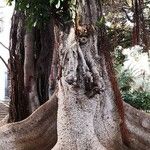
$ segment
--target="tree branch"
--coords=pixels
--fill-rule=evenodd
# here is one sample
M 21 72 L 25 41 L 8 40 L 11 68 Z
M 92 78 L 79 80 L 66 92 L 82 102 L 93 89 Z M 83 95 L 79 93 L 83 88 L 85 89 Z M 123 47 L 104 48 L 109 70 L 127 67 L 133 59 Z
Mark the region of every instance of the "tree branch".
M 1 41 L 0 43 L 1 45 L 10 52 L 10 49 L 5 46 Z
M 9 70 L 9 66 L 8 65 L 2 57 L 0 55 L 0 58 L 5 65 L 8 70 Z
M 128 16 L 127 12 L 123 7 L 122 9 L 126 16 L 129 21 L 133 23 L 134 21 Z

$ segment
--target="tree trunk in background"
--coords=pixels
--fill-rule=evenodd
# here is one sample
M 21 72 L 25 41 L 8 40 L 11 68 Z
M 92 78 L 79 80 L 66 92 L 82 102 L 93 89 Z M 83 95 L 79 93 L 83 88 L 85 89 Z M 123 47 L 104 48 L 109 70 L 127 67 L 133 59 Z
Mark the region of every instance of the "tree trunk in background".
M 139 45 L 143 44 L 143 48 L 144 48 L 143 52 L 148 52 L 149 50 L 149 43 L 148 38 L 149 40 L 148 34 L 149 30 L 148 32 L 148 25 L 146 23 L 144 16 L 144 11 L 145 7 L 144 2 L 143 0 L 134 0 L 132 4 L 133 4 L 133 8 L 134 8 L 133 12 L 134 12 L 133 18 L 134 24 L 132 35 L 132 43 L 133 47 L 135 45 Z
M 37 83 L 37 88 L 40 105 L 42 104 L 49 99 L 49 79 L 52 63 L 54 47 L 55 46 L 54 43 L 55 39 L 54 34 L 54 24 L 52 16 L 50 22 L 46 24 L 44 22 L 43 28 L 41 28 L 40 33 L 40 41 L 39 41 L 41 46 L 40 49 L 40 51 L 38 52 L 35 66 L 36 67 Z M 35 34 L 37 34 L 36 32 L 35 30 Z M 38 42 L 35 43 L 39 44 Z M 38 50 L 38 48 L 36 49 Z
M 25 55 L 24 64 L 24 82 L 25 90 L 28 98 L 29 104 L 28 102 L 29 106 L 29 110 L 30 114 L 38 108 L 40 104 L 39 105 L 39 101 L 37 91 L 37 86 L 35 73 L 34 60 L 34 36 L 32 30 L 30 31 L 26 31 L 24 43 L 25 49 L 25 53 L 24 57 Z
M 12 122 L 19 121 L 26 118 L 29 114 L 28 109 L 28 101 L 25 95 L 24 88 L 24 72 L 23 68 L 24 64 L 24 39 L 25 31 L 24 27 L 25 25 L 24 23 L 25 19 L 23 14 L 15 10 L 12 19 L 12 23 L 10 35 L 10 59 L 9 61 L 10 65 L 10 69 L 11 87 L 11 98 L 9 110 L 9 120 L 7 121 Z
M 134 24 L 132 36 L 132 45 L 134 46 L 135 45 L 139 45 L 141 41 L 140 40 L 140 27 L 141 29 L 140 20 L 140 13 L 141 13 L 139 8 L 140 6 L 138 5 L 140 5 L 138 0 L 134 0 L 133 4 L 134 12 L 133 18 L 134 22 Z
M 42 28 L 41 30 L 36 27 L 26 30 L 25 17 L 21 12 L 15 10 L 12 19 L 12 24 L 10 36 L 10 60 L 11 92 L 11 99 L 9 113 L 9 122 L 13 122 L 22 120 L 29 116 L 32 112 L 49 99 L 49 78 L 51 67 L 53 54 L 54 40 L 54 30 L 53 19 L 51 19 L 49 23 L 43 24 Z

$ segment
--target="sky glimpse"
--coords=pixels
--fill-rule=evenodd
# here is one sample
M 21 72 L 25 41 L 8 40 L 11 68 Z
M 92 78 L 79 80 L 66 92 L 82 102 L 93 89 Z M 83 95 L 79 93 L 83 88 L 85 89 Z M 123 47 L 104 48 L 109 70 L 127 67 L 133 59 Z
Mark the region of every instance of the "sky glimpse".
M 6 1 L 4 0 L 0 0 L 0 42 L 4 44 L 7 47 L 9 47 L 9 36 L 11 24 L 11 19 L 13 11 L 13 6 L 6 6 Z M 3 100 L 5 95 L 5 72 L 7 72 L 7 69 L 1 60 L 0 61 L 0 100 Z M 0 55 L 7 63 L 8 57 L 9 59 L 9 54 L 7 49 L 5 49 L 1 44 L 0 47 Z

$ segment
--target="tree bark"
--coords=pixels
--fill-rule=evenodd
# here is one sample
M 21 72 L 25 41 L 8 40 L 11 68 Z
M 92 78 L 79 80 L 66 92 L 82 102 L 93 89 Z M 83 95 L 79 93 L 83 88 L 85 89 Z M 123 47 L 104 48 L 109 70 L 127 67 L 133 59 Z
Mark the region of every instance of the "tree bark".
M 58 108 L 57 101 L 57 91 L 50 99 L 49 101 L 48 101 L 37 109 L 33 114 L 26 119 L 22 121 L 1 126 L 0 125 L 0 149 L 3 150 L 11 150 L 9 149 L 18 150 L 42 150 L 40 149 L 47 150 L 52 149 L 55 144 L 57 141 L 57 106 Z M 130 148 L 124 148 L 122 149 L 133 150 L 148 150 L 150 146 L 150 142 L 149 138 L 150 132 L 150 128 L 149 124 L 150 118 L 149 114 L 147 114 L 138 110 L 134 108 L 128 104 L 124 103 L 126 121 L 128 129 L 129 131 L 130 129 L 131 143 Z M 102 128 L 101 124 L 97 124 L 97 128 Z M 116 150 L 116 147 L 112 149 Z M 103 134 L 107 134 L 105 133 L 100 133 Z M 0 124 L 1 125 L 1 121 Z
M 57 140 L 57 121 L 56 123 L 57 117 L 57 101 L 56 92 L 55 92 L 48 102 L 47 102 L 39 108 L 30 116 L 26 119 L 22 121 L 14 123 L 3 125 L 0 129 L 0 149 L 3 150 L 50 150 L 55 144 Z
M 28 99 L 29 106 L 29 110 L 30 114 L 38 108 L 40 104 L 39 101 L 37 91 L 37 86 L 35 73 L 34 60 L 34 36 L 32 30 L 30 31 L 26 31 L 24 45 L 25 43 L 25 52 L 24 69 L 24 83 L 25 89 Z
M 13 122 L 22 120 L 29 116 L 32 112 L 49 99 L 49 79 L 52 61 L 53 52 L 54 46 L 54 25 L 52 16 L 48 23 L 43 23 L 43 24 L 40 30 L 37 26 L 31 29 L 28 29 L 25 20 L 25 15 L 17 10 L 15 10 L 12 19 L 12 24 L 10 36 L 10 66 L 11 88 L 11 98 L 9 114 L 9 122 Z
M 10 57 L 9 61 L 10 65 L 10 69 L 11 87 L 11 95 L 10 99 L 11 99 L 10 103 L 9 112 L 9 117 L 8 121 L 11 122 L 19 121 L 26 118 L 29 114 L 28 109 L 28 105 L 26 97 L 24 91 L 24 75 L 23 71 L 24 59 L 24 32 L 25 34 L 24 25 L 25 27 L 24 20 L 24 15 L 20 12 L 15 10 L 12 19 L 12 23 L 10 35 Z
M 124 124 L 124 118 L 118 112 L 116 108 L 123 109 L 123 107 L 116 106 L 121 103 L 123 106 L 122 99 L 120 103 L 115 104 L 114 89 L 112 89 L 111 84 L 109 80 L 108 71 L 106 68 L 108 62 L 105 60 L 104 55 L 100 50 L 98 45 L 100 40 L 98 34 L 101 29 L 96 26 L 96 22 L 101 18 L 101 6 L 99 1 L 85 1 L 81 0 L 83 1 L 78 1 L 79 8 L 76 14 L 76 19 L 81 19 L 73 25 L 68 26 L 66 30 L 61 32 L 60 40 L 61 46 L 59 50 L 60 62 L 63 68 L 62 71 L 62 75 L 58 84 L 59 91 L 58 92 L 58 121 L 57 119 L 58 139 L 56 146 L 55 144 L 54 150 L 59 149 L 74 149 L 72 150 L 81 149 L 121 149 L 123 146 L 121 132 L 122 129 L 120 127 L 124 128 L 123 126 L 119 126 L 119 124 Z M 102 66 L 100 60 L 103 64 Z
M 43 25 L 43 27 L 40 31 L 40 51 L 36 52 L 38 53 L 36 60 L 36 68 L 37 84 L 38 98 L 39 96 L 40 105 L 41 105 L 49 99 L 49 80 L 50 72 L 52 67 L 52 63 L 54 48 L 54 43 L 55 39 L 54 34 L 54 23 L 53 18 L 51 15 L 51 19 L 49 23 Z
M 57 66 L 56 61 L 52 60 L 52 56 L 58 59 L 58 68 L 50 68 L 52 73 L 57 74 L 57 83 L 55 86 L 55 92 L 48 102 L 45 103 L 36 110 L 26 119 L 22 121 L 1 126 L 0 129 L 0 148 L 7 150 L 13 149 L 16 150 L 39 150 L 43 149 L 48 150 L 50 149 L 55 150 L 106 150 L 119 150 L 123 149 L 136 150 L 147 150 L 150 146 L 150 142 L 148 137 L 150 133 L 150 128 L 149 124 L 150 118 L 147 114 L 138 111 L 127 104 L 123 104 L 117 83 L 113 73 L 111 61 L 106 41 L 98 34 L 103 30 L 95 24 L 102 16 L 101 5 L 99 0 L 78 0 L 77 3 L 78 9 L 75 15 L 75 19 L 64 28 L 59 28 L 58 32 L 54 34 L 60 36 L 53 38 L 53 31 L 51 39 L 52 38 L 58 41 L 55 46 L 55 53 L 51 53 L 51 58 L 49 63 L 52 62 L 53 67 Z M 43 39 L 48 38 L 48 35 L 40 34 L 38 40 L 40 44 L 36 44 L 36 48 L 41 50 L 36 55 L 36 63 L 40 65 L 42 64 L 38 70 L 36 65 L 36 72 L 41 81 L 37 80 L 39 88 L 38 94 L 42 92 L 41 85 L 44 66 L 42 62 L 48 55 L 46 51 L 42 54 L 42 50 L 49 48 L 48 44 L 42 48 L 42 43 L 49 44 Z M 104 46 L 98 44 L 105 42 Z M 130 117 L 132 113 L 134 118 Z M 129 138 L 128 135 L 128 131 L 130 131 Z M 27 48 L 31 45 L 27 44 Z M 39 69 L 42 74 L 40 74 Z

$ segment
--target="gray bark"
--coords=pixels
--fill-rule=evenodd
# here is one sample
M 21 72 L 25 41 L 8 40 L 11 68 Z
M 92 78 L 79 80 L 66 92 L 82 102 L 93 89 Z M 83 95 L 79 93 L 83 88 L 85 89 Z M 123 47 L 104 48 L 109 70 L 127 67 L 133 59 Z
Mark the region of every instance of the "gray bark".
M 14 123 L 3 125 L 0 129 L 0 150 L 48 150 L 52 148 L 55 144 L 57 139 L 57 121 L 56 123 L 57 117 L 57 99 L 55 93 L 48 102 L 47 102 L 39 108 L 30 116 L 26 119 L 22 121 Z
M 11 150 L 9 149 L 18 150 L 42 150 L 40 149 L 47 150 L 52 149 L 53 147 L 57 141 L 57 107 L 58 107 L 57 103 L 56 92 L 50 99 L 49 101 L 48 101 L 37 109 L 33 114 L 26 119 L 22 121 L 14 123 L 4 125 L 0 127 L 0 149 L 3 150 Z M 125 103 L 124 103 L 126 118 L 127 126 L 130 131 L 131 140 L 132 142 L 131 147 L 127 149 L 130 150 L 149 150 L 150 144 L 149 138 L 150 132 L 150 128 L 149 124 L 150 118 L 149 114 L 140 111 Z M 102 128 L 102 124 L 97 124 L 97 128 Z M 116 150 L 118 148 L 114 147 L 112 149 Z M 122 147 L 122 148 L 126 150 L 126 147 Z M 100 133 L 103 134 L 107 134 L 105 133 Z M 70 123 L 69 121 L 68 126 Z M 71 131 L 74 132 L 75 130 Z
M 78 16 L 80 19 L 80 24 L 76 24 L 73 26 L 68 27 L 66 32 L 64 31 L 61 33 L 60 40 L 61 45 L 59 51 L 60 60 L 63 67 L 62 72 L 62 76 L 59 82 L 58 101 L 58 118 L 57 122 L 58 126 L 58 141 L 53 150 L 60 149 L 71 149 L 75 150 L 88 149 L 113 149 L 118 146 L 122 145 L 122 143 L 119 125 L 119 120 L 120 120 L 114 100 L 114 96 L 110 84 L 106 70 L 106 68 L 100 64 L 100 59 L 105 65 L 105 61 L 102 53 L 99 54 L 98 42 L 99 38 L 98 33 L 99 28 L 95 25 L 100 16 L 101 17 L 98 11 L 99 5 L 98 1 L 79 1 L 79 8 L 78 13 L 83 16 Z M 116 147 L 116 142 L 118 144 Z
M 37 92 L 37 86 L 35 74 L 35 69 L 34 62 L 35 64 L 34 57 L 34 36 L 32 31 L 26 31 L 25 39 L 24 44 L 25 48 L 25 52 L 24 69 L 24 82 L 25 90 L 27 94 L 28 98 L 29 110 L 30 114 L 34 111 L 40 106 Z
M 1 149 L 28 150 L 39 150 L 43 149 L 48 150 L 50 149 L 55 150 L 119 150 L 124 149 L 137 150 L 147 150 L 150 146 L 148 135 L 150 135 L 149 117 L 150 116 L 137 110 L 126 104 L 124 105 L 126 116 L 124 116 L 127 121 L 123 120 L 118 110 L 117 103 L 115 103 L 115 92 L 112 88 L 107 65 L 109 65 L 104 53 L 100 50 L 98 45 L 100 38 L 98 34 L 99 29 L 96 25 L 97 20 L 101 17 L 100 4 L 98 0 L 92 1 L 79 0 L 79 12 L 76 17 L 81 13 L 79 25 L 77 21 L 75 24 L 69 24 L 65 30 L 59 30 L 59 39 L 58 56 L 60 69 L 58 69 L 59 75 L 57 87 L 57 91 L 53 95 L 50 100 L 41 106 L 26 119 L 20 122 L 5 125 L 0 128 L 0 141 Z M 123 139 L 120 126 L 122 122 L 127 124 L 127 127 L 130 132 L 130 141 L 131 139 L 130 147 L 127 148 L 123 142 Z M 134 118 L 130 117 L 132 113 Z M 57 104 L 57 99 L 58 101 L 58 107 Z

